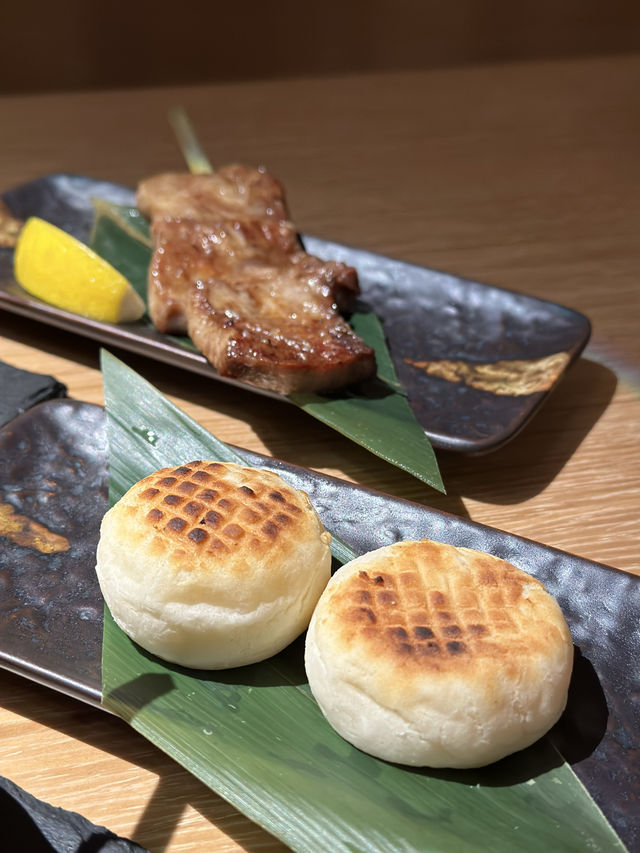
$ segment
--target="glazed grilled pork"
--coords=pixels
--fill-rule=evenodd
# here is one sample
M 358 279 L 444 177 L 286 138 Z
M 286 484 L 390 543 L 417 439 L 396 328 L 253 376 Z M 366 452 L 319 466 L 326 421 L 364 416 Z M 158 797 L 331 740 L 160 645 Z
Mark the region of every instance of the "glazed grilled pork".
M 220 374 L 283 393 L 329 391 L 368 378 L 375 373 L 375 354 L 351 329 L 339 312 L 347 310 L 359 290 L 355 269 L 338 262 L 322 261 L 303 251 L 287 212 L 282 187 L 263 170 L 237 166 L 224 167 L 212 175 L 163 174 L 141 182 L 136 200 L 141 211 L 152 220 L 154 252 L 149 274 L 148 301 L 152 322 L 162 333 L 187 334 Z

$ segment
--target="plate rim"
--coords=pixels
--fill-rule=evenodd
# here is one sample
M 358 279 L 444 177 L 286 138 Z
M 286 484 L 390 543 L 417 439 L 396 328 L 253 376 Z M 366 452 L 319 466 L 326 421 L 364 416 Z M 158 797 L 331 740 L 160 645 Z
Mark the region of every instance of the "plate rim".
M 468 530 L 481 536 L 488 545 L 480 549 L 491 552 L 521 548 L 526 552 L 530 547 L 547 555 L 550 564 L 557 558 L 571 563 L 572 579 L 580 580 L 581 573 L 586 575 L 588 580 L 591 573 L 619 578 L 620 583 L 638 588 L 640 578 L 620 569 L 577 556 L 548 545 L 459 516 L 426 505 L 354 483 L 259 453 L 241 448 L 235 448 L 244 456 L 249 464 L 266 467 L 277 472 L 310 479 L 319 484 L 326 484 L 345 493 L 344 503 L 348 503 L 349 495 L 366 495 L 373 500 L 393 503 L 401 507 L 410 507 L 423 518 L 425 525 L 446 524 L 450 519 L 454 524 L 454 534 L 464 535 Z M 101 660 L 95 662 L 100 687 L 90 684 L 90 678 L 80 682 L 53 672 L 50 666 L 44 668 L 33 662 L 25 662 L 24 658 L 0 652 L 0 666 L 24 677 L 104 710 L 101 704 Z M 39 403 L 7 423 L 15 428 L 16 420 L 38 415 L 38 411 L 46 414 L 71 402 L 80 415 L 87 407 L 107 413 L 104 406 L 71 398 L 59 398 Z M 584 625 L 590 616 L 574 610 L 571 620 L 572 624 Z M 562 596 L 568 599 L 570 591 L 566 586 L 566 576 L 560 576 L 557 583 L 564 591 Z M 607 814 L 607 818 L 619 835 L 620 829 Z M 582 644 L 577 636 L 573 643 L 578 649 Z M 599 661 L 600 670 L 604 665 L 604 659 Z M 478 544 L 474 542 L 470 546 L 478 548 Z M 501 559 L 509 559 L 500 553 Z M 96 619 L 95 624 L 100 629 Z
M 96 321 L 50 305 L 28 294 L 15 280 L 10 268 L 5 275 L 0 265 L 0 307 L 13 313 L 72 333 L 97 342 L 118 347 L 128 351 L 249 392 L 294 405 L 287 396 L 228 377 L 221 376 L 200 352 L 188 349 L 151 327 L 140 327 L 137 323 L 119 324 Z M 531 404 L 524 413 L 501 431 L 486 437 L 470 438 L 422 426 L 434 448 L 471 455 L 481 455 L 501 449 L 527 426 L 585 349 L 591 337 L 592 325 L 588 317 L 576 309 L 553 301 L 497 285 L 479 281 L 445 271 L 301 232 L 300 239 L 325 245 L 331 249 L 357 254 L 364 258 L 400 265 L 404 268 L 433 274 L 457 281 L 466 286 L 476 286 L 493 293 L 499 292 L 570 315 L 576 325 L 575 341 L 568 352 L 569 360 L 547 390 L 531 394 Z M 83 185 L 109 187 L 133 199 L 133 188 L 117 183 L 74 173 L 52 172 L 17 185 L 1 193 L 0 197 L 11 210 L 10 197 L 32 186 L 49 186 L 62 179 Z M 10 247 L 0 250 L 0 262 L 14 253 Z

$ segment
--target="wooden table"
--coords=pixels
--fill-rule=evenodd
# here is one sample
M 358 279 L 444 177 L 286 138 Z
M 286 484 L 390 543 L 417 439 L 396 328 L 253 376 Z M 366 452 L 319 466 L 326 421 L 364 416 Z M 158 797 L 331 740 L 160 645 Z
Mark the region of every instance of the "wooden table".
M 181 103 L 188 111 L 213 162 L 263 162 L 284 181 L 297 223 L 303 231 L 566 304 L 586 314 L 594 324 L 591 344 L 530 425 L 504 449 L 477 458 L 438 453 L 449 496 L 444 497 L 369 454 L 302 413 L 269 400 L 139 358 L 125 356 L 131 365 L 223 440 L 442 509 L 638 574 L 638 531 L 640 500 L 640 301 L 639 297 L 640 141 L 640 56 L 341 78 L 0 99 L 0 187 L 7 188 L 50 172 L 79 173 L 132 185 L 142 176 L 183 167 L 165 116 L 169 107 Z M 282 845 L 235 811 L 117 719 L 10 674 L 0 673 L 0 772 L 40 798 L 81 814 L 156 851 L 280 850 Z M 78 399 L 101 403 L 102 392 L 97 343 L 2 313 L 0 317 L 0 359 L 26 369 L 55 374 Z

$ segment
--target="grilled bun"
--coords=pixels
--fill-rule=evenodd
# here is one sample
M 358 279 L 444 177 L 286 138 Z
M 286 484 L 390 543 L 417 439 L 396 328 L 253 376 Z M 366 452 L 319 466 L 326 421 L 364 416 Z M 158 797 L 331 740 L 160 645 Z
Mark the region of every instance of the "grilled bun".
M 361 750 L 388 761 L 417 766 L 464 768 L 486 765 L 535 742 L 558 720 L 565 706 L 573 659 L 573 647 L 569 629 L 556 601 L 537 580 L 503 560 L 481 552 L 424 540 L 402 542 L 373 551 L 342 566 L 334 575 L 318 602 L 307 633 L 305 663 L 310 687 L 324 715 L 341 736 Z
M 168 661 L 192 668 L 220 669 L 257 662 L 278 652 L 305 630 L 317 601 L 330 576 L 330 538 L 305 493 L 289 486 L 277 474 L 226 463 L 198 461 L 160 470 L 138 482 L 104 516 L 98 545 L 96 570 L 103 596 L 116 622 L 139 646 Z

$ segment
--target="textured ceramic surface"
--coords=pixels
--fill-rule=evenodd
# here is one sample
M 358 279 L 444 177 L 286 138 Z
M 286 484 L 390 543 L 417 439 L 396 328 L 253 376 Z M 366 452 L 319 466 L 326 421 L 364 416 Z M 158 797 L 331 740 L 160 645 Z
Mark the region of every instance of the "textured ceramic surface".
M 558 600 L 569 623 L 576 648 L 576 662 L 567 711 L 553 731 L 554 740 L 630 850 L 640 841 L 634 819 L 635 804 L 629 794 L 638 780 L 640 709 L 635 699 L 640 648 L 636 614 L 640 611 L 640 581 L 636 577 L 470 521 L 245 451 L 239 451 L 252 463 L 277 471 L 297 487 L 307 491 L 327 527 L 360 553 L 400 539 L 425 537 L 491 552 L 538 577 Z M 6 535 L 0 536 L 0 579 L 5 589 L 0 610 L 0 665 L 94 704 L 100 704 L 102 603 L 93 567 L 101 517 L 106 508 L 107 460 L 105 417 L 101 407 L 69 400 L 54 400 L 38 405 L 0 430 L 0 502 L 71 543 L 69 550 L 45 554 L 32 545 L 19 545 Z
M 590 337 L 590 323 L 583 315 L 560 305 L 304 235 L 301 236 L 308 251 L 325 258 L 337 258 L 356 267 L 361 281 L 363 310 L 372 310 L 382 320 L 397 373 L 407 391 L 414 413 L 435 447 L 470 453 L 492 451 L 510 440 L 528 422 L 582 350 Z M 61 311 L 28 296 L 13 280 L 11 249 L 0 250 L 0 304 L 4 308 L 74 332 L 191 370 L 213 379 L 239 385 L 235 380 L 223 380 L 199 353 L 189 351 L 144 323 L 121 325 L 100 323 Z M 87 242 L 93 221 L 92 198 L 103 198 L 118 204 L 133 205 L 134 195 L 127 188 L 78 176 L 50 175 L 5 193 L 3 198 L 16 217 L 39 215 Z M 255 393 L 268 393 L 245 385 L 241 386 Z
M 3 427 L 0 431 L 0 665 L 37 680 L 52 683 L 68 694 L 87 698 L 88 688 L 94 704 L 99 704 L 101 671 L 100 667 L 103 602 L 94 574 L 95 552 L 101 519 L 107 507 L 108 465 L 105 416 L 102 408 L 69 400 L 56 400 L 38 404 Z

